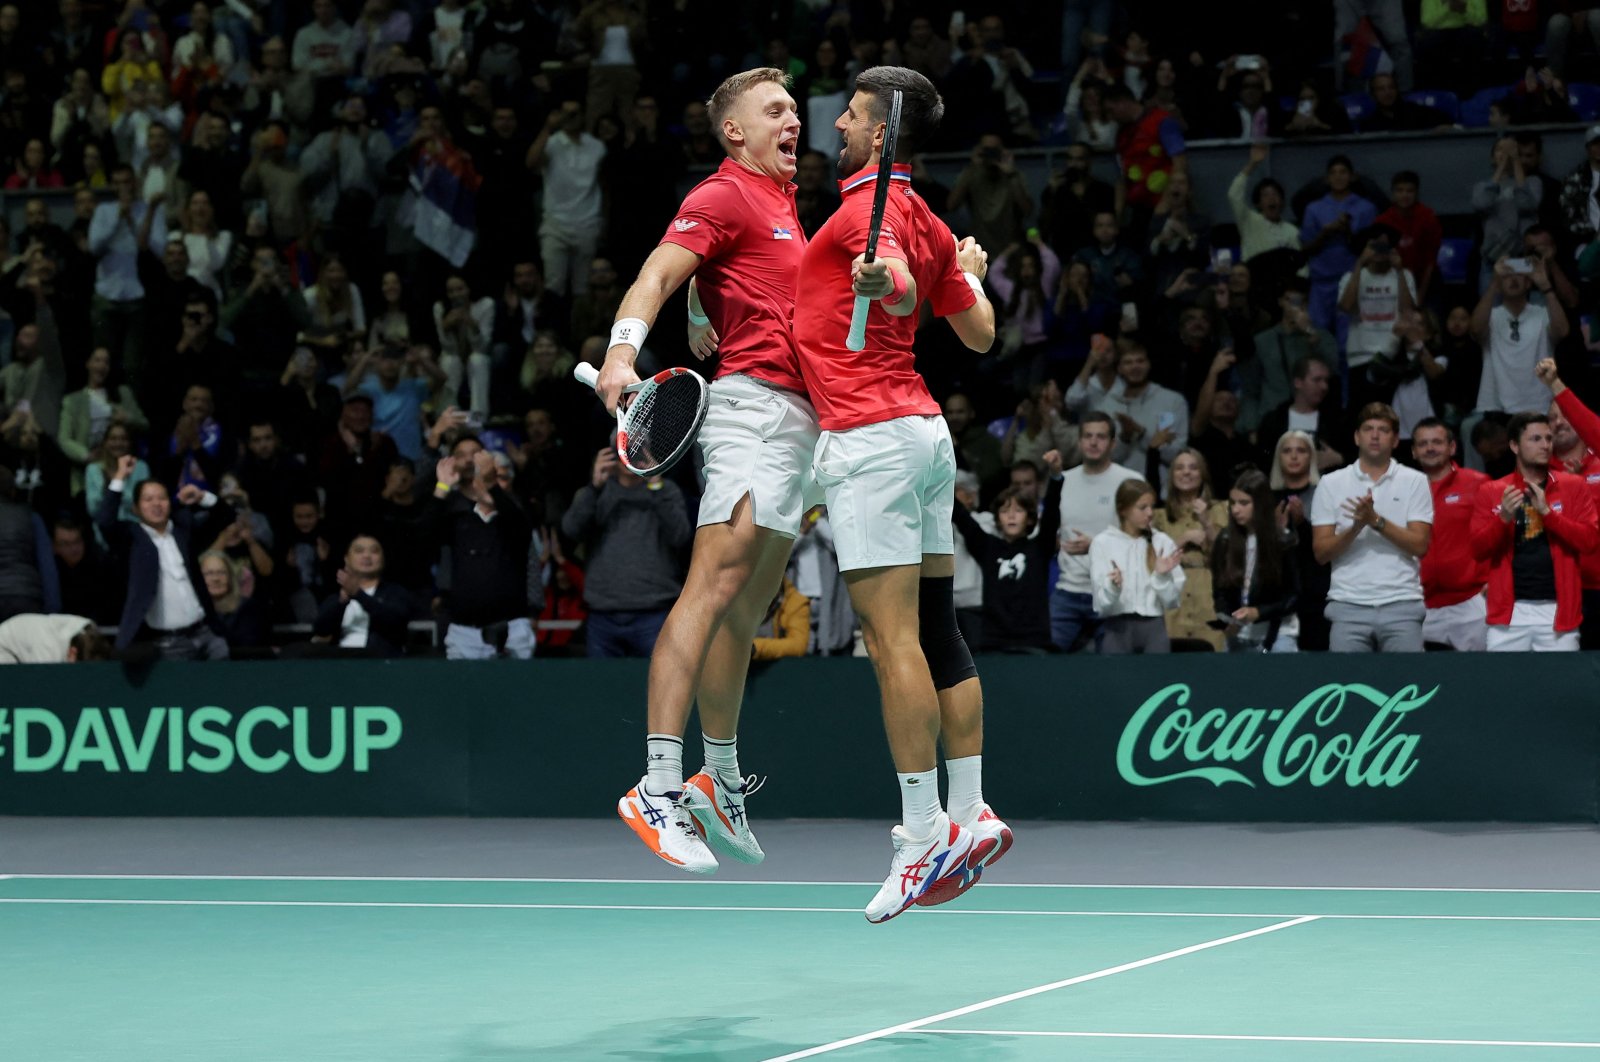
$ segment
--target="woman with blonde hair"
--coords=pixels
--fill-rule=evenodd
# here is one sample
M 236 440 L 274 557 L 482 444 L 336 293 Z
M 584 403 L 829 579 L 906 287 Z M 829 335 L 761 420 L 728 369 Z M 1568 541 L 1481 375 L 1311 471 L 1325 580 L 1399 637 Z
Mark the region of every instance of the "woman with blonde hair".
M 213 549 L 202 553 L 199 559 L 199 567 L 224 637 L 230 649 L 257 646 L 262 643 L 263 631 L 260 606 L 253 596 L 245 593 L 241 585 L 239 565 L 223 551 Z
M 1205 641 L 1218 651 L 1224 648 L 1223 633 L 1208 625 L 1214 618 L 1211 571 L 1212 548 L 1218 534 L 1227 524 L 1227 506 L 1214 498 L 1210 473 L 1205 459 L 1198 450 L 1190 447 L 1180 451 L 1171 463 L 1166 501 L 1154 512 L 1153 527 L 1169 536 L 1176 544 L 1181 554 L 1180 567 L 1186 575 L 1178 608 L 1167 614 L 1167 629 L 1171 637 Z
M 1164 615 L 1179 604 L 1185 580 L 1180 551 L 1169 536 L 1153 528 L 1156 489 L 1143 480 L 1129 479 L 1118 486 L 1114 500 L 1118 523 L 1094 536 L 1090 546 L 1091 581 L 1096 612 L 1103 618 L 1104 635 L 1099 651 L 1106 654 L 1164 653 L 1171 650 Z
M 1320 480 L 1315 441 L 1310 433 L 1293 428 L 1278 438 L 1270 470 L 1269 484 L 1277 503 L 1276 517 L 1280 525 L 1297 537 L 1293 552 L 1299 579 L 1298 615 L 1299 625 L 1298 647 L 1302 650 L 1327 650 L 1329 626 L 1321 611 L 1330 583 L 1331 573 L 1328 567 L 1317 562 L 1312 549 L 1312 530 L 1309 520 L 1314 493 Z

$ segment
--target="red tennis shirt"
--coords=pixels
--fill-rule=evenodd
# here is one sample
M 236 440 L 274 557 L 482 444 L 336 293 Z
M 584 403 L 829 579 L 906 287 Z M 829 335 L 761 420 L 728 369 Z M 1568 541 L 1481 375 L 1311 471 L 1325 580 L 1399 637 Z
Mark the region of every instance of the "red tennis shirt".
M 703 259 L 695 274 L 699 299 L 718 336 L 718 362 L 715 378 L 738 372 L 794 391 L 804 391 L 791 331 L 797 278 L 807 241 L 797 218 L 794 184 L 777 185 L 772 179 L 726 158 L 717 171 L 690 191 L 660 242 L 682 246 Z
M 851 285 L 851 262 L 866 249 L 877 169 L 875 165 L 840 183 L 842 204 L 807 247 L 800 267 L 798 289 L 804 293 L 795 306 L 794 332 L 806 385 L 823 430 L 840 431 L 913 415 L 937 415 L 942 411 L 914 366 L 913 344 L 918 314 L 895 317 L 875 301 L 868 312 L 865 348 L 857 353 L 847 350 L 846 341 L 855 300 Z M 930 302 L 934 315 L 943 317 L 966 310 L 976 303 L 976 294 L 966 282 L 956 256 L 956 241 L 950 230 L 910 188 L 910 166 L 895 165 L 880 232 L 877 256 L 905 261 L 916 281 L 918 302 Z
M 1451 606 L 1470 599 L 1483 591 L 1488 581 L 1489 564 L 1475 554 L 1471 539 L 1471 525 L 1480 487 L 1489 480 L 1488 475 L 1453 465 L 1450 473 L 1438 481 L 1429 481 L 1435 513 L 1429 547 L 1421 562 L 1420 573 L 1426 607 L 1430 609 Z
M 1555 399 L 1564 415 L 1588 450 L 1582 465 L 1576 472 L 1586 483 L 1598 511 L 1600 511 L 1600 456 L 1596 455 L 1595 448 L 1600 442 L 1600 418 L 1583 404 L 1575 393 L 1568 389 Z M 1580 560 L 1584 589 L 1600 589 L 1600 551 L 1588 551 L 1581 555 Z

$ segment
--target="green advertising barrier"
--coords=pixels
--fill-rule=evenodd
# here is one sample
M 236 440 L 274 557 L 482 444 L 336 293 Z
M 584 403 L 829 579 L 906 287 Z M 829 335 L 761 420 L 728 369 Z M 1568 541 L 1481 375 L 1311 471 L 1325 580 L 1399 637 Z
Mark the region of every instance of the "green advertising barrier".
M 1272 821 L 1597 821 L 1600 798 L 1600 659 L 1589 654 L 1304 656 L 1186 654 L 1143 658 L 980 657 L 986 704 L 985 795 L 1007 817 Z M 113 664 L 0 669 L 0 814 L 131 815 L 386 815 L 605 816 L 642 768 L 645 663 L 641 661 L 451 662 L 424 660 L 160 664 L 136 674 Z M 741 733 L 743 767 L 770 777 L 760 799 L 762 817 L 896 818 L 898 806 L 870 665 L 859 659 L 788 660 L 753 668 Z M 688 766 L 699 763 L 696 736 L 690 732 Z

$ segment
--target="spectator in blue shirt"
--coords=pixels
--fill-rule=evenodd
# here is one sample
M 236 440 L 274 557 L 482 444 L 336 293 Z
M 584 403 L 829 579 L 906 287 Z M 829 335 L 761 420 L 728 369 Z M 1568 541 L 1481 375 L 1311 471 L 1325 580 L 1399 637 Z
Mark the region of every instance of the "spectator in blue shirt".
M 133 168 L 121 163 L 112 170 L 111 183 L 117 198 L 97 205 L 90 220 L 88 239 L 90 251 L 97 259 L 92 318 L 96 346 L 106 347 L 130 381 L 138 381 L 142 367 L 145 328 L 144 309 L 145 292 L 139 277 L 138 260 L 140 248 L 148 248 L 158 259 L 164 252 L 167 230 L 163 205 L 140 202 L 136 196 Z
M 1309 309 L 1313 323 L 1320 328 L 1337 332 L 1342 345 L 1344 328 L 1338 326 L 1337 302 L 1340 279 L 1353 267 L 1356 257 L 1351 245 L 1353 236 L 1374 223 L 1377 213 L 1376 206 L 1351 190 L 1355 168 L 1346 156 L 1336 155 L 1327 163 L 1326 176 L 1329 190 L 1322 198 L 1311 203 L 1304 212 L 1300 236 L 1308 261 L 1311 284 Z
M 392 438 L 401 456 L 413 461 L 419 461 L 423 455 L 422 407 L 445 376 L 426 348 L 415 346 L 408 350 L 387 344 L 360 354 L 344 383 L 344 394 L 362 393 L 371 397 L 374 406 L 373 425 L 376 430 Z M 406 368 L 419 375 L 402 376 Z

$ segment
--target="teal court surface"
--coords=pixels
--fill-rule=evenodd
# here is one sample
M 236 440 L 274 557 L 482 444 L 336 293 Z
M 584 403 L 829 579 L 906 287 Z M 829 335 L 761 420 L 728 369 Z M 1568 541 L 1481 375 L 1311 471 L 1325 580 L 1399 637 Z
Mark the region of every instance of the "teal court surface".
M 1468 885 L 1384 884 L 1428 877 L 1411 864 L 1383 865 L 1408 846 L 1402 835 L 1249 836 L 1235 854 L 1181 831 L 1152 835 L 1133 824 L 1078 847 L 1080 878 L 1143 869 L 1143 881 L 1072 881 L 1072 837 L 1063 824 L 1018 827 L 1018 857 L 1029 843 L 1062 846 L 1058 856 L 1017 858 L 1018 877 L 1060 860 L 1060 881 L 1007 881 L 1005 863 L 958 902 L 870 927 L 859 910 L 874 888 L 864 873 L 888 862 L 881 829 L 842 828 L 858 879 L 798 882 L 746 867 L 742 880 L 658 878 L 611 822 L 589 848 L 572 847 L 572 865 L 636 870 L 653 877 L 467 874 L 500 865 L 475 842 L 435 845 L 422 860 L 438 873 L 347 873 L 151 873 L 156 863 L 255 870 L 271 862 L 379 869 L 349 855 L 293 853 L 293 825 L 280 821 L 274 847 L 238 843 L 231 859 L 216 859 L 203 837 L 160 851 L 113 853 L 89 866 L 134 865 L 140 872 L 40 873 L 37 845 L 0 850 L 0 1059 L 15 1062 L 233 1060 L 366 1060 L 912 1059 L 1443 1060 L 1600 1059 L 1600 880 L 1590 888 L 1485 886 L 1482 881 L 1586 877 L 1596 847 L 1593 830 L 1549 836 L 1545 868 L 1516 864 L 1536 854 L 1514 827 L 1486 828 L 1457 863 L 1435 869 Z M 788 823 L 773 841 L 826 843 L 830 824 Z M 1415 842 L 1415 861 L 1438 862 L 1454 840 L 1430 835 Z M 1226 876 L 1265 877 L 1278 850 L 1280 885 L 1226 884 Z M 1351 868 L 1345 852 L 1372 850 L 1369 864 Z M 830 871 L 843 859 L 834 854 L 812 864 Z M 1328 884 L 1304 880 L 1321 868 Z

